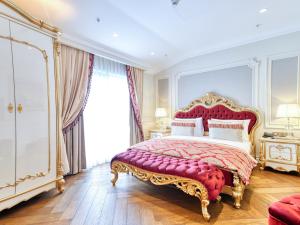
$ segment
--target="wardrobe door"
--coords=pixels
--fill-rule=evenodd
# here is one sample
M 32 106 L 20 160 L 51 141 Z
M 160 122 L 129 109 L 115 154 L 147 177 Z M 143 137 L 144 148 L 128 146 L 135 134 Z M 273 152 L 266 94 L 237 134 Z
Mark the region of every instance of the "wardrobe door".
M 11 22 L 11 35 L 16 41 L 12 41 L 13 58 L 14 68 L 16 104 L 17 149 L 16 164 L 16 171 L 17 193 L 23 192 L 49 182 L 49 176 L 53 175 L 53 162 L 55 159 L 51 151 L 51 142 L 50 137 L 51 129 L 55 129 L 55 127 L 51 128 L 50 109 L 50 101 L 51 97 L 49 83 L 49 67 L 48 63 L 49 53 L 49 48 L 52 50 L 51 46 L 52 42 L 51 38 L 47 36 L 23 26 Z
M 7 197 L 15 193 L 15 125 L 14 89 L 13 78 L 13 68 L 12 63 L 11 44 L 8 38 L 10 36 L 9 27 L 9 21 L 0 17 L 0 85 L 0 199 Z

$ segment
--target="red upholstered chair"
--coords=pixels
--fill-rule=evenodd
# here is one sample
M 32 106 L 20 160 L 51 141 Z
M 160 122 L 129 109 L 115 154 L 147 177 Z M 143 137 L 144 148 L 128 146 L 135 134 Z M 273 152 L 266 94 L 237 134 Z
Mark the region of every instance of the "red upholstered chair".
M 292 195 L 284 198 L 277 202 L 272 203 L 269 208 L 269 225 L 300 225 L 300 194 L 295 194 L 297 195 Z

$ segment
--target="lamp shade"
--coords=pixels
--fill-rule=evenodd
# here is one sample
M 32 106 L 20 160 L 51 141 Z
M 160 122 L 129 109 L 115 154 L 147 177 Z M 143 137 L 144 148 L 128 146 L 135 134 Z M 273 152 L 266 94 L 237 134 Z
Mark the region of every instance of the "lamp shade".
M 164 108 L 156 108 L 155 115 L 155 117 L 161 118 L 159 117 L 166 117 L 167 115 L 166 109 Z
M 277 113 L 276 117 L 281 118 L 299 118 L 300 116 L 300 108 L 299 104 L 280 104 L 277 109 Z

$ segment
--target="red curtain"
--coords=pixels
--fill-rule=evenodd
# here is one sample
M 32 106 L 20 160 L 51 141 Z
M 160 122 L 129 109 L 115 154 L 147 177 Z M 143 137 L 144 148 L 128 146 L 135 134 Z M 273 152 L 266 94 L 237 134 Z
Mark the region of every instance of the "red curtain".
M 136 80 L 137 76 L 142 74 L 140 72 L 143 72 L 141 71 L 136 71 L 140 69 L 138 69 L 127 65 L 126 68 L 128 85 L 130 97 L 130 104 L 133 120 L 134 126 L 131 126 L 131 144 L 134 144 L 138 142 L 144 141 L 144 136 L 142 124 L 141 113 L 141 107 L 139 103 L 139 98 L 137 97 L 137 93 Z M 140 96 L 140 99 L 142 99 L 142 96 Z M 136 135 L 135 136 L 135 137 L 132 136 Z

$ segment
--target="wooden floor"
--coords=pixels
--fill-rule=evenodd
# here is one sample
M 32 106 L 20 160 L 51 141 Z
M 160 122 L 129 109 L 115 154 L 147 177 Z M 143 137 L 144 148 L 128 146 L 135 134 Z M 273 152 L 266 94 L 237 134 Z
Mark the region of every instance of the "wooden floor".
M 9 210 L 6 210 L 0 213 L 0 225 L 6 225 L 19 224 L 17 225 L 38 224 L 65 225 L 70 224 L 78 225 L 82 224 L 91 225 L 95 224 L 138 225 L 176 225 L 217 224 L 228 225 L 259 224 L 267 224 L 267 208 L 270 203 L 290 194 L 300 192 L 300 177 L 296 175 L 285 174 L 272 171 L 263 171 L 255 170 L 253 174 L 251 184 L 245 193 L 242 208 L 238 210 L 233 208 L 231 198 L 223 195 L 223 199 L 221 203 L 210 203 L 209 210 L 212 216 L 210 223 L 204 222 L 201 213 L 198 199 L 189 196 L 176 189 L 168 187 L 159 187 L 139 181 L 130 175 L 125 174 L 120 176 L 116 187 L 112 187 L 110 181 L 110 171 L 108 165 L 104 165 L 78 175 L 67 178 L 66 189 L 63 194 L 59 194 L 54 190 L 50 192 L 42 194 Z

